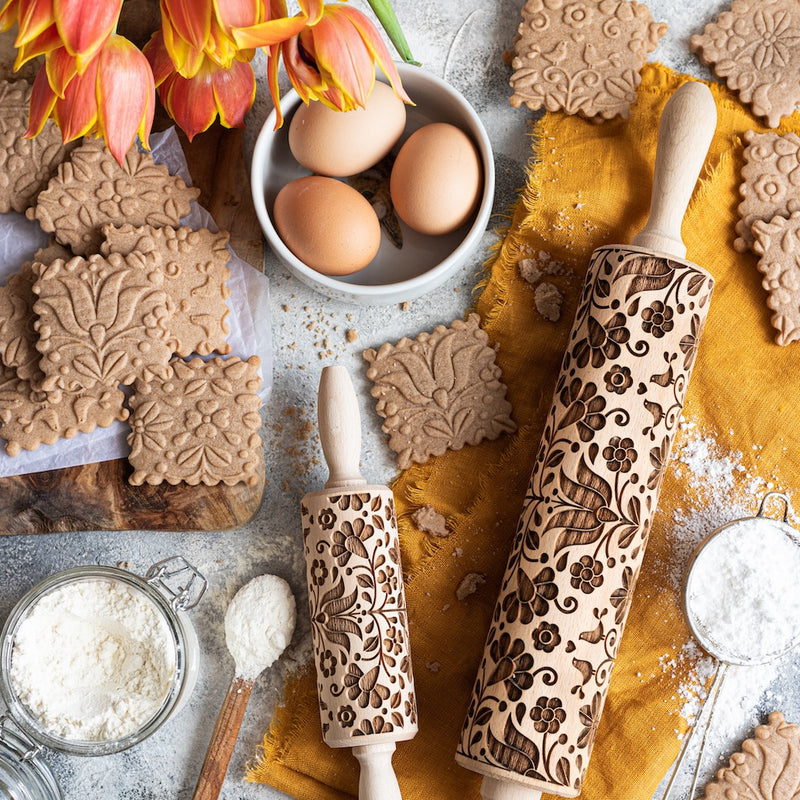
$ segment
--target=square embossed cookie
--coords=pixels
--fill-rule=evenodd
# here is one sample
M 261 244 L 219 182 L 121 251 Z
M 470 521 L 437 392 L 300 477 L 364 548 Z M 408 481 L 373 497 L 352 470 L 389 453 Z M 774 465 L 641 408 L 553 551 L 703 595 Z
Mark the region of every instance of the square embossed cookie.
M 13 81 L 0 81 L 0 214 L 13 210 L 22 213 L 28 208 L 56 171 L 58 165 L 66 159 L 70 150 L 74 148 L 73 144 L 63 145 L 61 131 L 52 120 L 48 120 L 39 134 L 33 138 L 24 138 L 28 125 L 31 84 L 23 80 Z
M 230 331 L 226 319 L 230 311 L 225 301 L 231 295 L 226 283 L 231 273 L 226 265 L 231 256 L 226 246 L 230 236 L 226 231 L 214 232 L 207 229 L 136 227 L 128 224 L 119 228 L 107 224 L 102 229 L 105 240 L 102 246 L 103 254 L 115 252 L 127 255 L 134 251 L 146 254 L 154 253 L 158 256 L 165 275 L 165 288 L 175 302 L 175 311 L 170 323 L 172 351 L 181 356 L 193 354 L 208 355 L 213 352 L 227 354 L 231 349 L 225 338 Z
M 99 427 L 107 427 L 117 420 L 126 420 L 129 413 L 123 406 L 125 397 L 120 389 L 98 386 L 78 392 L 60 392 L 53 395 L 34 389 L 29 381 L 19 378 L 9 367 L 1 367 L 0 375 L 0 437 L 6 440 L 5 452 L 14 457 L 24 450 L 34 450 L 43 444 L 52 444 L 62 438 L 70 439 L 80 432 L 89 433 Z
M 217 357 L 207 361 L 196 357 L 187 362 L 176 358 L 170 364 L 170 375 L 163 379 L 137 380 L 130 404 L 132 408 L 129 461 L 134 470 L 129 480 L 133 485 L 183 482 L 192 485 L 236 484 L 242 482 L 252 486 L 258 481 L 257 469 L 263 457 L 262 443 L 259 431 L 261 425 L 259 389 L 261 382 L 258 372 L 260 360 L 253 355 L 246 362 L 234 356 L 227 359 Z
M 522 20 L 514 43 L 516 55 L 512 62 L 513 73 L 510 82 L 513 92 L 509 103 L 517 108 L 524 104 L 531 109 L 561 110 L 597 121 L 620 116 L 628 119 L 641 79 L 640 70 L 667 30 L 666 23 L 654 23 L 648 7 L 633 0 L 527 0 L 522 10 Z
M 37 339 L 36 346 L 41 355 L 40 366 L 45 375 L 41 388 L 49 391 L 56 388 L 72 391 L 93 386 L 96 382 L 109 387 L 132 383 L 138 377 L 147 378 L 169 374 L 168 362 L 171 356 L 169 324 L 174 305 L 164 289 L 164 274 L 154 257 L 135 253 L 125 257 L 115 253 L 105 257 L 96 253 L 87 259 L 77 256 L 67 261 L 59 259 L 40 269 L 39 278 L 34 285 Z
M 737 92 L 742 102 L 749 104 L 756 115 L 765 118 L 769 127 L 777 128 L 782 118 L 791 114 L 800 101 L 800 5 L 794 0 L 733 0 L 730 9 L 721 13 L 717 19 L 705 26 L 703 33 L 691 36 L 690 46 L 704 65 L 713 67 L 715 74 L 724 79 L 731 90 Z
M 771 132 L 761 133 L 747 131 L 744 135 L 745 148 L 744 153 L 745 163 L 741 172 L 742 182 L 739 189 L 742 200 L 738 207 L 739 219 L 736 225 L 737 236 L 733 247 L 741 253 L 753 248 L 754 238 L 752 227 L 756 220 L 768 221 L 778 214 L 787 217 L 793 212 L 800 210 L 800 137 L 791 132 L 783 135 Z
M 754 249 L 760 256 L 758 267 L 763 276 L 762 285 L 768 293 L 767 306 L 772 311 L 771 322 L 776 331 L 776 343 L 782 346 L 800 339 L 800 212 L 794 212 L 788 219 L 778 215 L 769 221 L 757 220 L 753 225 L 753 233 L 756 238 Z
M 69 161 L 60 165 L 56 174 L 37 198 L 36 205 L 26 211 L 29 218 L 38 220 L 42 228 L 75 253 L 82 255 L 99 252 L 102 241 L 102 226 L 109 223 L 119 226 L 124 224 L 177 227 L 181 218 L 190 212 L 190 202 L 199 195 L 199 189 L 188 187 L 180 177 L 170 175 L 166 167 L 155 163 L 150 153 L 139 152 L 134 144 L 121 167 L 101 140 L 91 139 L 85 141 L 71 153 Z
M 403 470 L 413 463 L 424 463 L 433 455 L 440 455 L 449 449 L 457 450 L 517 429 L 510 416 L 511 408 L 493 348 L 488 345 L 488 336 L 480 327 L 480 317 L 471 313 L 466 321 L 456 320 L 449 327 L 437 326 L 432 333 L 421 333 L 413 340 L 404 337 L 396 345 L 384 344 L 379 350 L 369 349 L 362 354 L 368 363 L 367 377 L 373 384 L 371 394 L 377 400 L 376 411 L 385 420 L 381 429 L 389 435 L 389 446 L 398 454 L 398 466 Z

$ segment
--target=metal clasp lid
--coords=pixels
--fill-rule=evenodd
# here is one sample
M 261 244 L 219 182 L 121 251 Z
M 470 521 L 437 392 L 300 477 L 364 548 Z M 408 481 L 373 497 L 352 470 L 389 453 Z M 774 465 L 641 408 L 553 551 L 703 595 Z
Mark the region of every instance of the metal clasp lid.
M 199 571 L 182 556 L 173 556 L 154 564 L 148 569 L 145 578 L 149 585 L 160 587 L 172 598 L 170 604 L 175 611 L 183 611 L 193 608 L 199 603 L 207 588 L 207 580 Z
M 8 713 L 4 713 L 0 715 L 0 742 L 2 742 L 19 758 L 20 762 L 25 762 L 33 760 L 43 750 L 42 746 L 33 742 L 14 722 L 12 717 Z

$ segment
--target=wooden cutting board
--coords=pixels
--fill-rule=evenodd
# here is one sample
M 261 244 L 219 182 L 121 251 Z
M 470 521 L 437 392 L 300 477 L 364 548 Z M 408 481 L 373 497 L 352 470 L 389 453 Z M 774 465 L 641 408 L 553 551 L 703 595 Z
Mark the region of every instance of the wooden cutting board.
M 131 471 L 125 459 L 0 479 L 0 535 L 95 530 L 134 530 L 138 529 L 199 531 L 235 529 L 247 523 L 260 508 L 265 485 L 265 471 L 262 464 L 257 485 L 213 486 L 164 485 L 133 487 L 126 480 Z M 263 238 L 253 206 L 243 154 L 242 131 L 223 129 L 216 125 L 190 143 L 181 137 L 194 185 L 202 189 L 199 201 L 212 215 L 219 227 L 231 233 L 230 243 L 237 255 L 258 269 L 263 269 Z

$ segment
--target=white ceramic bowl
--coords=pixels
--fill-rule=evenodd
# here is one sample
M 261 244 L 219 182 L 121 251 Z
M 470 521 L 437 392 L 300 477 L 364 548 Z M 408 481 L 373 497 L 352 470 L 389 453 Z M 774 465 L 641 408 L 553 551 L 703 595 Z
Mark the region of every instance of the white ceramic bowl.
M 255 208 L 266 239 L 274 252 L 296 277 L 326 296 L 363 305 L 386 305 L 415 299 L 437 288 L 473 254 L 486 230 L 493 203 L 495 178 L 493 154 L 487 134 L 477 114 L 461 94 L 443 80 L 417 67 L 398 62 L 397 67 L 406 90 L 416 106 L 407 106 L 407 121 L 403 136 L 393 152 L 417 129 L 430 122 L 450 122 L 470 135 L 479 152 L 483 167 L 484 186 L 480 204 L 470 221 L 453 233 L 441 236 L 427 236 L 413 231 L 401 221 L 403 244 L 401 250 L 394 247 L 383 233 L 378 254 L 365 268 L 349 276 L 326 276 L 312 269 L 296 257 L 285 245 L 275 229 L 272 214 L 275 197 L 283 186 L 292 180 L 310 174 L 292 156 L 288 143 L 289 122 L 301 101 L 295 90 L 289 92 L 280 100 L 285 119 L 282 127 L 274 132 L 275 112 L 271 113 L 260 132 L 254 150 L 251 171 L 251 184 Z

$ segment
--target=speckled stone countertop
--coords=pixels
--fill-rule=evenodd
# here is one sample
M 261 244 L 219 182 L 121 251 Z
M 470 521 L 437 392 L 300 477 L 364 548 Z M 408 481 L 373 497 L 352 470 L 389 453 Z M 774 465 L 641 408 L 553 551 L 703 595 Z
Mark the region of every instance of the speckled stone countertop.
M 494 147 L 497 181 L 493 220 L 479 247 L 465 266 L 433 294 L 412 302 L 406 310 L 398 306 L 366 308 L 329 300 L 296 281 L 267 250 L 265 268 L 270 280 L 271 307 L 263 310 L 265 326 L 271 320 L 275 357 L 272 396 L 264 412 L 268 484 L 262 509 L 243 529 L 220 533 L 97 532 L 0 537 L 0 621 L 29 587 L 55 571 L 79 564 L 126 564 L 142 575 L 153 562 L 174 554 L 184 555 L 208 577 L 210 587 L 201 605 L 192 612 L 203 656 L 198 684 L 189 706 L 144 743 L 122 754 L 98 758 L 74 758 L 50 752 L 46 757 L 69 800 L 178 800 L 191 797 L 216 716 L 235 667 L 226 649 L 222 621 L 227 605 L 237 590 L 254 576 L 268 571 L 286 579 L 295 591 L 298 607 L 298 624 L 293 643 L 278 663 L 258 679 L 221 796 L 230 800 L 263 800 L 285 796 L 265 786 L 244 783 L 244 762 L 255 754 L 288 674 L 311 653 L 298 501 L 305 492 L 322 487 L 327 476 L 315 430 L 315 399 L 320 370 L 336 362 L 348 367 L 361 400 L 363 434 L 362 473 L 373 483 L 387 483 L 397 472 L 369 396 L 361 350 L 415 334 L 463 316 L 491 246 L 498 240 L 494 230 L 523 185 L 530 152 L 529 130 L 534 114 L 509 107 L 508 70 L 500 55 L 511 46 L 523 0 L 436 2 L 429 0 L 395 0 L 395 7 L 416 58 L 431 72 L 446 79 L 470 101 L 483 121 Z M 708 77 L 688 48 L 688 38 L 727 5 L 727 0 L 687 3 L 680 0 L 648 0 L 654 19 L 669 22 L 669 32 L 651 58 L 680 71 Z M 248 154 L 272 103 L 263 84 L 248 122 Z M 348 342 L 347 329 L 356 330 L 358 339 Z M 259 62 L 260 79 L 264 79 L 264 61 Z

